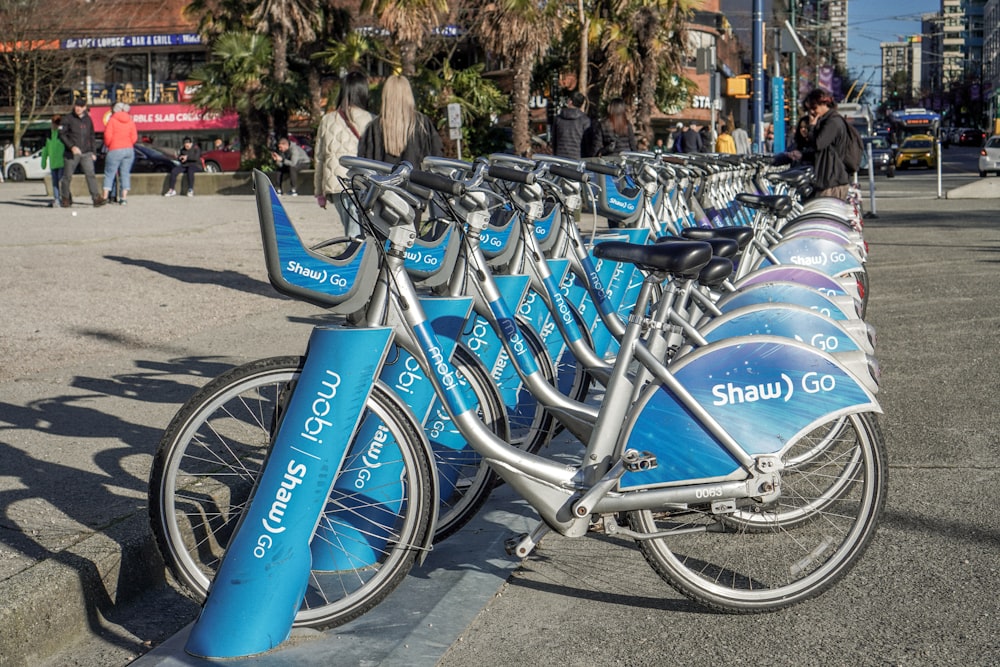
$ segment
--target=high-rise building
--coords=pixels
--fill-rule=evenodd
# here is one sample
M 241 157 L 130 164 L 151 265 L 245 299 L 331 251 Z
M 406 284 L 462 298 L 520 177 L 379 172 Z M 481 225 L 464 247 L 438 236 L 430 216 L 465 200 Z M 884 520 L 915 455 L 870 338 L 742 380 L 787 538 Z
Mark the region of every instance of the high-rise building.
M 983 79 L 984 92 L 987 103 L 987 115 L 990 121 L 991 129 L 994 133 L 1000 132 L 1000 123 L 996 120 L 1000 114 L 1000 0 L 988 0 L 984 7 Z
M 942 88 L 946 88 L 962 78 L 964 68 L 966 19 L 963 0 L 942 0 L 941 5 L 942 25 L 941 60 L 941 78 Z
M 800 5 L 796 19 L 796 30 L 810 42 L 809 49 L 815 53 L 816 66 L 828 65 L 846 72 L 847 66 L 848 32 L 848 0 L 804 0 Z
M 921 90 L 922 35 L 915 35 L 896 42 L 884 42 L 880 43 L 882 58 L 882 102 L 897 102 L 901 104 L 908 104 L 919 98 Z

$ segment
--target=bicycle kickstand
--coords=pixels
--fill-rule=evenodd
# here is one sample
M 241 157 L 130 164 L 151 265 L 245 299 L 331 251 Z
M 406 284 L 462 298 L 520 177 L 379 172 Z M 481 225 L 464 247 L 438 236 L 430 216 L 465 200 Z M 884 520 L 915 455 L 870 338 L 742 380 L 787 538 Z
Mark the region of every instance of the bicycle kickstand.
M 508 555 L 514 556 L 523 559 L 529 555 L 542 539 L 551 529 L 545 522 L 540 521 L 530 533 L 524 533 L 508 538 L 505 542 L 505 549 Z

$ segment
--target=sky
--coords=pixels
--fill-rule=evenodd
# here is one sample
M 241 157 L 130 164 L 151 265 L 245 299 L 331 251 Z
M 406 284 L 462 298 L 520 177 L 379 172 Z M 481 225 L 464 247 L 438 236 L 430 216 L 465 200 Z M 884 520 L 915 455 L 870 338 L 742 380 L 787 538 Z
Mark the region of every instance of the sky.
M 848 68 L 863 81 L 869 80 L 869 90 L 878 91 L 881 84 L 880 66 L 881 62 L 880 42 L 897 41 L 900 37 L 921 33 L 921 14 L 940 12 L 941 0 L 848 0 Z M 721 8 L 736 28 L 739 36 L 748 46 L 750 42 L 750 31 L 752 0 L 720 0 Z M 788 0 L 771 0 L 764 3 L 764 15 L 769 15 L 771 3 L 780 2 L 787 3 Z
M 880 42 L 896 41 L 901 37 L 921 33 L 921 14 L 940 12 L 941 0 L 848 0 L 848 68 L 864 82 L 871 77 L 870 87 L 878 89 L 881 82 L 880 68 L 881 60 Z

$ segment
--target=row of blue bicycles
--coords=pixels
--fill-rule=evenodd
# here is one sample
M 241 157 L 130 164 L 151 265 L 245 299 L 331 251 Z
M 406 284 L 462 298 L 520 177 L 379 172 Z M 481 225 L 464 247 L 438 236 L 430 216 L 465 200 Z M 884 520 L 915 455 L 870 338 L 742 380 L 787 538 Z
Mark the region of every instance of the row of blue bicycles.
M 192 655 L 223 658 L 263 652 L 286 640 L 293 626 L 331 627 L 357 617 L 382 601 L 438 542 L 453 535 L 475 515 L 499 482 L 511 486 L 541 517 L 534 531 L 508 540 L 508 553 L 524 558 L 550 530 L 571 538 L 600 534 L 632 539 L 655 572 L 678 591 L 715 612 L 754 613 L 781 609 L 821 594 L 856 565 L 874 534 L 887 495 L 886 456 L 878 419 L 875 331 L 865 321 L 868 284 L 859 202 L 810 197 L 809 173 L 773 167 L 765 157 L 623 155 L 602 161 L 495 154 L 472 162 L 430 157 L 419 168 L 345 157 L 348 208 L 360 220 L 364 236 L 304 244 L 265 174 L 253 174 L 265 257 L 270 282 L 283 294 L 314 304 L 330 314 L 313 331 L 304 354 L 264 359 L 233 368 L 202 388 L 181 408 L 164 433 L 151 473 L 149 506 L 153 531 L 177 587 L 205 604 L 186 644 Z M 570 454 L 547 445 L 563 429 L 580 442 Z

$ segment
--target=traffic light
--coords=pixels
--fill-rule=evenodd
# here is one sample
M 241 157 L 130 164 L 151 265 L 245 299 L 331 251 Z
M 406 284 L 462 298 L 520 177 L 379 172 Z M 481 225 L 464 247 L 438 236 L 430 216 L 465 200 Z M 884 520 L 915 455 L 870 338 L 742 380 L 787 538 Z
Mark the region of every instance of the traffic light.
M 726 78 L 725 96 L 732 97 L 739 99 L 748 99 L 751 95 L 752 88 L 751 83 L 751 76 L 748 74 L 744 74 L 733 77 Z

